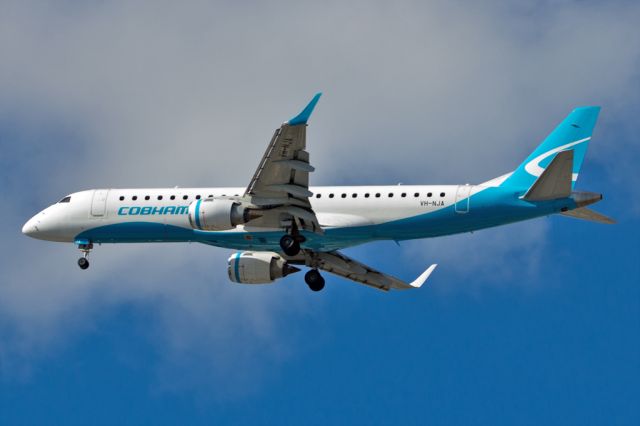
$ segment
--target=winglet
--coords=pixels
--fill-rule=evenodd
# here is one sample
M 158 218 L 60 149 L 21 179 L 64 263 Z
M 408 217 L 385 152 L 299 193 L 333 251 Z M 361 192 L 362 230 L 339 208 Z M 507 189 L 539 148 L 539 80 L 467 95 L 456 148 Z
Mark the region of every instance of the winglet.
M 433 264 L 425 271 L 415 280 L 411 283 L 410 284 L 411 287 L 416 288 L 420 288 L 426 281 L 435 268 L 436 268 L 437 264 Z
M 303 124 L 306 124 L 316 105 L 322 94 L 322 92 L 318 92 L 313 98 L 305 108 L 296 116 L 288 121 L 287 123 L 291 126 Z

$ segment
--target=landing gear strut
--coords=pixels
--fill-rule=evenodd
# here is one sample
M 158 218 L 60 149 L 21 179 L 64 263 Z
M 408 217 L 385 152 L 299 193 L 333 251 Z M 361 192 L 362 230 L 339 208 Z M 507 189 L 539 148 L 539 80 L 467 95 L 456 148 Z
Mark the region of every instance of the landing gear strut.
M 304 236 L 301 236 L 295 223 L 295 221 L 291 229 L 291 233 L 285 234 L 280 240 L 280 246 L 283 252 L 288 256 L 295 256 L 299 254 L 301 249 L 300 244 L 306 240 Z
M 317 269 L 310 269 L 305 275 L 305 281 L 311 290 L 315 292 L 320 291 L 324 288 L 325 284 L 325 280 L 318 271 Z
M 93 247 L 93 243 L 82 243 L 78 244 L 78 249 L 83 253 L 83 257 L 79 258 L 77 262 L 79 267 L 83 270 L 87 269 L 88 268 L 90 264 L 89 263 L 88 256 Z

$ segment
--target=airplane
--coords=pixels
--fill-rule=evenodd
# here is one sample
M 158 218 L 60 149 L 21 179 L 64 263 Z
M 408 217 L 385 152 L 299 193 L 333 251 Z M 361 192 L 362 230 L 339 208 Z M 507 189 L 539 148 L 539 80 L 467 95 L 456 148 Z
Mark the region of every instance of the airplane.
M 260 284 L 273 282 L 306 267 L 305 282 L 312 291 L 320 291 L 326 286 L 320 270 L 381 290 L 421 288 L 437 265 L 433 264 L 411 283 L 376 270 L 343 254 L 338 250 L 373 241 L 422 239 L 468 232 L 555 214 L 609 224 L 615 221 L 586 207 L 601 200 L 603 194 L 573 190 L 601 107 L 580 107 L 571 112 L 514 171 L 476 185 L 309 186 L 309 175 L 314 171 L 306 145 L 307 123 L 321 95 L 317 93 L 303 110 L 276 130 L 247 188 L 94 189 L 71 193 L 25 222 L 22 232 L 28 236 L 43 240 L 74 243 L 83 255 L 77 260 L 81 270 L 89 267 L 88 256 L 95 244 L 117 243 L 194 242 L 237 250 L 228 260 L 227 270 L 230 281 L 243 284 Z

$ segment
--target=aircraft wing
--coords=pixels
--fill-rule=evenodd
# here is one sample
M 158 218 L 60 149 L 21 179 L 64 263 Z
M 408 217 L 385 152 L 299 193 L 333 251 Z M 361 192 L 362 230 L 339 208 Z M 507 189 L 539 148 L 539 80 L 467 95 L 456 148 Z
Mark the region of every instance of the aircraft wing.
M 405 289 L 420 288 L 428 278 L 438 264 L 433 264 L 416 279 L 412 282 L 408 283 L 390 275 L 380 272 L 364 264 L 352 259 L 337 251 L 330 252 L 317 252 L 314 258 L 317 267 L 322 270 L 335 274 L 353 281 L 385 291 L 392 289 L 404 290 Z
M 306 150 L 306 130 L 307 122 L 321 95 L 319 92 L 299 115 L 284 123 L 276 130 L 244 195 L 245 199 L 249 199 L 252 204 L 270 210 L 273 214 L 263 216 L 259 222 L 259 226 L 266 227 L 281 227 L 284 220 L 294 221 L 302 229 L 315 232 L 323 233 L 309 200 L 312 194 L 309 190 L 309 173 L 315 171 L 309 162 L 309 154 Z

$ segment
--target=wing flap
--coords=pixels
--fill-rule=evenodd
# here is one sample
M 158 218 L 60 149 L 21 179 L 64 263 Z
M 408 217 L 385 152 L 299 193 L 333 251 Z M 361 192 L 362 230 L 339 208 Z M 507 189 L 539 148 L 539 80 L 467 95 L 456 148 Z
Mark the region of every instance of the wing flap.
M 289 167 L 297 171 L 312 172 L 316 169 L 307 162 L 305 162 L 298 160 L 274 160 L 274 164 L 280 165 L 281 164 Z
M 267 185 L 264 188 L 269 191 L 277 192 L 280 191 L 285 192 L 289 194 L 298 198 L 306 198 L 310 197 L 314 194 L 306 188 L 302 186 L 294 184 L 286 183 L 281 184 L 277 184 Z
M 415 280 L 409 283 L 387 274 L 380 272 L 337 251 L 331 252 L 323 252 L 317 253 L 316 259 L 318 268 L 331 273 L 365 285 L 384 291 L 388 291 L 392 289 L 402 290 L 407 289 L 420 288 L 427 280 L 437 265 L 433 264 Z
M 265 209 L 264 216 L 253 225 L 270 228 L 282 228 L 283 223 L 296 223 L 300 228 L 314 232 L 323 233 L 308 198 L 313 195 L 309 188 L 309 174 L 315 170 L 309 162 L 309 154 L 306 150 L 306 124 L 321 94 L 317 93 L 301 113 L 287 122 L 283 123 L 275 132 L 243 197 L 253 205 Z

